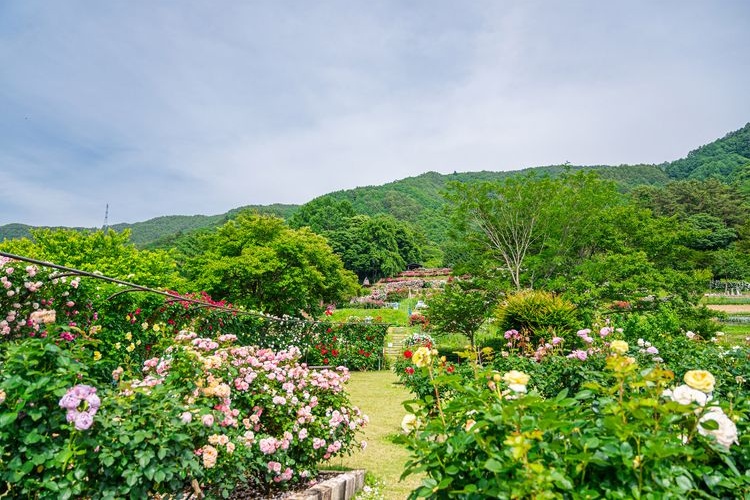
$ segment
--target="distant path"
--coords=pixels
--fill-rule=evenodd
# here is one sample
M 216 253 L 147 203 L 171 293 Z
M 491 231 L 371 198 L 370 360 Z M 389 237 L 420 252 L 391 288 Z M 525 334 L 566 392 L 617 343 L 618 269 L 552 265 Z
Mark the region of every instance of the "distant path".
M 412 329 L 407 327 L 389 327 L 387 333 L 385 352 L 385 357 L 393 360 L 402 354 L 403 350 L 402 348 L 404 339 L 411 334 Z
M 342 466 L 365 469 L 385 483 L 384 496 L 390 500 L 404 500 L 412 490 L 419 486 L 420 479 L 412 475 L 402 482 L 398 482 L 409 455 L 405 448 L 392 442 L 392 437 L 401 433 L 401 421 L 406 412 L 401 403 L 411 398 L 410 393 L 399 383 L 395 374 L 390 371 L 376 371 L 372 372 L 352 372 L 347 388 L 353 404 L 359 407 L 371 420 L 366 428 L 364 438 L 368 443 L 367 448 L 343 459 Z
M 723 312 L 728 313 L 750 313 L 750 304 L 725 304 L 721 305 L 715 304 L 710 304 L 706 306 L 709 309 Z

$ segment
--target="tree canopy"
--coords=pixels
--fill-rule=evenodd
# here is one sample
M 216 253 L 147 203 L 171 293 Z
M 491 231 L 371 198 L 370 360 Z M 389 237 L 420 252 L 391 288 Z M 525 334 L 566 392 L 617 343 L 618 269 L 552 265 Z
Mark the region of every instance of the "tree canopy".
M 131 243 L 129 230 L 118 232 L 111 229 L 107 231 L 95 231 L 60 229 L 32 229 L 30 238 L 3 241 L 0 245 L 0 249 L 6 252 L 49 262 L 90 272 L 100 272 L 105 275 L 147 286 L 176 289 L 182 287 L 184 281 L 180 276 L 172 251 L 158 250 L 139 250 Z
M 344 268 L 340 258 L 335 254 L 324 238 L 306 228 L 292 229 L 280 218 L 244 213 L 202 238 L 204 252 L 188 260 L 185 271 L 198 289 L 205 290 L 216 299 L 223 299 L 239 305 L 273 314 L 299 316 L 304 313 L 315 314 L 321 313 L 326 304 L 349 298 L 357 292 L 356 276 Z

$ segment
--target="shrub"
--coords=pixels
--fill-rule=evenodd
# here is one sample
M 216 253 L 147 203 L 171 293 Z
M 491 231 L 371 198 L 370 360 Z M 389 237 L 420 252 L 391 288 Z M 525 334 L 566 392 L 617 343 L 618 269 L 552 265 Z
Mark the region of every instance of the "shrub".
M 158 493 L 180 493 L 191 487 L 202 488 L 209 497 L 226 496 L 240 483 L 254 482 L 259 488 L 282 488 L 314 477 L 320 462 L 353 450 L 357 431 L 367 420 L 349 401 L 342 387 L 348 376 L 347 369 L 312 371 L 299 364 L 299 350 L 274 351 L 252 347 L 233 347 L 234 335 L 219 336 L 216 341 L 187 332 L 178 335 L 163 356 L 145 360 L 140 378 L 123 380 L 122 368 L 114 372 L 115 385 L 88 386 L 87 366 L 77 361 L 86 347 L 85 339 L 65 340 L 56 335 L 18 340 L 4 345 L 0 389 L 0 492 L 15 497 L 44 497 L 141 498 Z M 86 401 L 72 398 L 73 391 L 83 391 Z
M 418 472 L 427 476 L 409 498 L 587 498 L 675 498 L 679 497 L 738 498 L 750 493 L 746 446 L 749 442 L 748 399 L 710 400 L 713 378 L 709 372 L 686 373 L 684 385 L 675 384 L 673 373 L 660 367 L 642 368 L 633 357 L 618 353 L 628 347 L 612 342 L 601 382 L 587 383 L 585 388 L 571 396 L 566 388 L 550 399 L 526 388 L 533 382 L 527 374 L 514 370 L 503 373 L 483 370 L 470 380 L 446 373 L 433 363 L 422 368 L 440 395 L 429 395 L 405 405 L 414 414 L 406 416 L 402 424 L 406 433 L 402 440 L 412 453 L 404 475 Z M 440 390 L 445 385 L 452 391 L 445 397 Z
M 94 447 L 86 431 L 76 430 L 73 424 L 66 421 L 66 411 L 59 406 L 59 401 L 71 387 L 86 381 L 86 365 L 76 360 L 82 356 L 83 346 L 79 343 L 60 339 L 57 335 L 51 334 L 42 338 L 27 338 L 7 345 L 0 353 L 0 411 L 0 496 L 8 495 L 15 498 L 50 497 L 59 495 L 61 499 L 82 496 L 86 490 L 83 480 L 88 470 L 81 458 Z
M 497 325 L 500 331 L 516 330 L 528 336 L 532 345 L 538 345 L 543 339 L 548 341 L 554 336 L 562 337 L 571 345 L 575 338 L 574 334 L 580 325 L 575 305 L 559 297 L 544 291 L 526 290 L 508 296 L 497 308 L 495 313 Z

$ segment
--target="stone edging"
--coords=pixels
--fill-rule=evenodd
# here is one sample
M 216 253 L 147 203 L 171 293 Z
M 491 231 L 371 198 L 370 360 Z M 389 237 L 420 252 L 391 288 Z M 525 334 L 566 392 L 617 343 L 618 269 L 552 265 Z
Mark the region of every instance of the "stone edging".
M 354 470 L 342 473 L 332 478 L 322 482 L 314 486 L 303 492 L 288 497 L 289 500 L 349 500 L 353 498 L 356 492 L 362 489 L 364 485 L 365 470 Z

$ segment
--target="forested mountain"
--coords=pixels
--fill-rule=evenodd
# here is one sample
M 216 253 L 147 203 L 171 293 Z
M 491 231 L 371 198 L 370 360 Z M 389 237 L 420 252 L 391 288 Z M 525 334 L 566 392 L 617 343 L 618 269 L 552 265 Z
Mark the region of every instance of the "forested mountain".
M 689 179 L 702 180 L 710 178 L 715 178 L 727 182 L 739 181 L 744 182 L 750 179 L 750 122 L 742 128 L 728 134 L 724 137 L 690 152 L 686 157 L 661 166 L 672 180 Z
M 286 219 L 296 210 L 297 205 L 274 204 L 265 206 L 257 205 L 251 205 L 233 209 L 226 213 L 208 216 L 204 215 L 195 215 L 189 216 L 181 215 L 163 216 L 136 223 L 123 223 L 115 224 L 109 227 L 119 232 L 128 228 L 131 232 L 131 241 L 139 247 L 164 247 L 164 241 L 172 241 L 179 235 L 202 229 L 214 228 L 235 217 L 239 213 L 245 210 L 253 211 L 261 214 L 276 215 Z M 0 241 L 26 237 L 30 237 L 30 230 L 35 226 L 14 223 L 0 226 Z M 83 230 L 91 230 L 99 228 L 82 228 L 78 227 L 70 229 Z
M 554 175 L 565 171 L 594 170 L 604 179 L 614 181 L 620 191 L 629 191 L 638 186 L 662 187 L 674 180 L 715 178 L 726 183 L 734 183 L 741 191 L 750 192 L 750 123 L 742 128 L 691 152 L 685 158 L 659 165 L 584 166 L 564 165 L 537 167 L 520 171 L 500 172 L 487 171 L 446 174 L 431 172 L 378 186 L 369 186 L 333 192 L 317 198 L 309 203 L 327 199 L 338 202 L 348 201 L 356 214 L 372 216 L 379 214 L 388 214 L 399 220 L 413 224 L 430 242 L 439 243 L 445 239 L 447 219 L 443 211 L 445 201 L 442 195 L 450 181 L 465 183 L 500 180 L 511 176 L 531 172 Z M 277 205 L 264 206 L 245 206 L 218 215 L 166 216 L 132 224 L 116 224 L 111 227 L 116 230 L 131 229 L 131 241 L 140 247 L 155 248 L 178 247 L 185 253 L 190 253 L 190 235 L 196 231 L 212 229 L 235 217 L 238 212 L 248 209 L 263 214 L 274 214 L 288 220 L 299 207 L 295 205 Z M 20 224 L 0 225 L 0 240 L 29 236 L 30 227 Z

